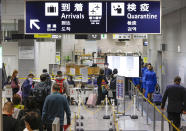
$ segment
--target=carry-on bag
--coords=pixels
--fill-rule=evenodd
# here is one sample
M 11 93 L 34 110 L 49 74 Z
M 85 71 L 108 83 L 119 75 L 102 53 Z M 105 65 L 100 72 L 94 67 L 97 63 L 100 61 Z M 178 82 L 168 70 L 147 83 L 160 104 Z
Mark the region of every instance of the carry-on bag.
M 161 105 L 162 99 L 162 95 L 160 94 L 160 90 L 159 86 L 157 86 L 154 94 L 153 95 L 153 103 L 155 103 L 157 105 Z
M 90 94 L 87 101 L 87 105 L 90 106 L 94 107 L 96 105 L 97 99 L 97 95 L 95 94 Z

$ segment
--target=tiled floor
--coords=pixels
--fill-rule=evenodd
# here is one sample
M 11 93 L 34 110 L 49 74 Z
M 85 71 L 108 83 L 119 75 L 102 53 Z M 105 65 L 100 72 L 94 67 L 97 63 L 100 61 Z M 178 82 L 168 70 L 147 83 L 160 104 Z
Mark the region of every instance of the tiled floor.
M 113 126 L 110 126 L 110 122 L 112 121 L 112 116 L 110 120 L 104 120 L 103 117 L 105 114 L 105 108 L 98 107 L 94 108 L 88 108 L 84 106 L 81 106 L 80 109 L 80 115 L 84 115 L 84 119 L 79 122 L 83 122 L 84 126 L 80 128 L 82 128 L 86 131 L 107 131 Z M 124 131 L 153 131 L 153 123 L 151 119 L 148 119 L 150 123 L 146 124 L 146 115 L 144 111 L 144 116 L 142 117 L 140 112 L 138 111 L 137 110 L 138 119 L 134 120 L 129 117 L 131 116 L 120 116 L 118 119 L 119 126 L 119 130 Z M 131 107 L 131 101 L 127 101 L 126 104 L 126 110 L 125 114 L 128 115 L 134 114 L 133 113 L 133 104 Z M 161 131 L 161 121 L 156 121 L 156 131 Z M 77 112 L 78 110 L 77 106 L 71 106 L 72 116 L 72 117 L 74 116 L 74 112 Z M 164 131 L 168 131 L 168 123 L 166 122 L 164 122 Z M 72 122 L 72 125 L 70 130 L 73 131 L 74 129 L 74 122 Z M 111 108 L 109 108 L 108 114 L 111 114 Z M 119 111 L 122 112 L 122 110 Z M 123 106 L 122 104 L 121 106 Z

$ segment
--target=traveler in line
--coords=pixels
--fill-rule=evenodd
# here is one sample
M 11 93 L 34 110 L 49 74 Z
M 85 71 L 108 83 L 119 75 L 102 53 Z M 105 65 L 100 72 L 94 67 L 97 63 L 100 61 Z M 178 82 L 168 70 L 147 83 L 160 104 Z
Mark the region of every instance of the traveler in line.
M 112 77 L 111 75 L 110 88 L 111 89 L 113 96 L 114 101 L 115 99 L 115 105 L 117 105 L 116 92 L 116 83 L 118 71 L 119 70 L 115 69 L 113 71 Z
M 41 117 L 38 113 L 34 112 L 30 112 L 26 114 L 23 119 L 25 123 L 26 128 L 22 131 L 39 131 L 40 129 L 40 125 L 42 124 L 41 119 Z
M 3 116 L 3 131 L 18 131 L 18 121 L 12 117 L 12 115 L 14 112 L 14 107 L 13 103 L 9 102 L 7 102 L 6 104 L 5 102 L 3 109 L 3 114 L 2 112 Z
M 148 69 L 147 68 L 148 64 L 147 63 L 143 65 L 142 72 L 142 84 L 141 88 L 143 89 L 143 95 L 145 95 L 146 85 L 145 78 L 145 74 Z
M 186 114 L 186 91 L 184 87 L 180 85 L 181 81 L 181 78 L 178 76 L 174 78 L 174 84 L 170 85 L 168 85 L 164 94 L 162 101 L 161 109 L 164 111 L 166 109 L 164 109 L 167 98 L 168 98 L 168 104 L 167 109 L 168 119 L 172 121 L 173 121 L 174 125 L 178 128 L 180 128 L 181 114 Z M 176 129 L 172 129 L 175 131 L 176 131 Z M 171 126 L 170 124 L 169 128 Z
M 51 88 L 52 84 L 51 77 L 50 76 L 47 70 L 48 69 L 43 69 L 43 74 L 45 74 L 47 78 L 45 82 L 47 83 L 45 84 L 48 84 Z
M 101 103 L 101 99 L 102 101 L 105 97 L 106 92 L 107 94 L 106 89 L 103 89 L 107 86 L 108 82 L 104 74 L 105 74 L 104 69 L 100 69 L 100 73 L 97 79 L 98 91 L 98 96 L 97 105 L 100 105 Z
M 153 66 L 149 65 L 148 67 L 148 71 L 145 72 L 145 76 L 146 88 L 145 96 L 148 97 L 149 100 L 152 101 L 152 93 L 154 93 L 156 85 L 157 85 L 157 79 L 156 74 L 153 70 Z
M 24 110 L 20 110 L 19 114 L 17 119 L 20 121 L 19 124 L 19 130 L 22 131 L 25 129 L 24 117 L 27 113 L 31 112 L 35 112 L 39 114 L 40 116 L 41 114 L 41 113 L 39 109 L 38 110 L 36 102 L 33 96 L 29 96 L 28 99 L 27 98 L 24 104 Z M 41 127 L 42 129 L 42 124 Z
M 42 109 L 43 109 L 44 102 L 47 96 L 51 93 L 51 89 L 49 85 L 46 83 L 47 77 L 47 75 L 46 74 L 42 74 L 40 77 L 40 82 L 36 84 L 35 88 L 33 90 L 33 95 L 37 104 L 38 108 L 39 108 L 41 113 L 42 113 Z
M 13 116 L 13 118 L 17 119 L 18 117 L 18 115 L 21 109 L 22 111 L 24 108 L 23 104 L 22 106 L 21 103 L 21 99 L 20 95 L 16 94 L 13 96 L 13 101 L 12 99 L 14 107 L 14 112 L 12 116 Z
M 31 97 L 32 89 L 34 75 L 32 73 L 28 75 L 27 78 L 23 83 L 21 87 L 22 91 L 22 96 L 23 104 L 30 95 Z
M 64 79 L 61 71 L 57 71 L 57 75 L 55 80 L 56 84 L 58 84 L 60 88 L 60 93 L 64 95 L 65 94 L 66 94 L 68 102 L 70 102 L 70 90 L 68 86 L 67 80 Z
M 104 63 L 104 73 L 107 79 L 110 80 L 110 78 L 112 74 L 112 71 L 109 67 L 108 69 L 109 64 L 108 63 Z
M 71 113 L 68 102 L 65 96 L 60 94 L 60 88 L 58 84 L 54 84 L 52 88 L 52 94 L 48 96 L 47 97 L 44 104 L 42 115 L 42 119 L 43 123 L 48 131 L 52 131 L 52 124 L 56 116 L 60 118 L 60 131 L 63 131 L 64 119 L 64 112 L 66 112 L 67 120 L 67 125 L 70 125 L 71 123 Z
M 20 84 L 19 80 L 17 76 L 18 76 L 18 71 L 16 70 L 14 70 L 11 78 L 11 87 L 13 91 L 13 95 L 17 93 L 18 92 L 20 88 Z

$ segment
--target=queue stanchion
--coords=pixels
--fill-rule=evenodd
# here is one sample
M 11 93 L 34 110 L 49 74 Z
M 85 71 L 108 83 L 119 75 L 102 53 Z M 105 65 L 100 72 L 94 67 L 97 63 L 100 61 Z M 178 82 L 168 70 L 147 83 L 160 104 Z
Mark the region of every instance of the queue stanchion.
M 134 105 L 133 116 L 132 114 L 131 119 L 138 119 L 138 117 L 136 113 L 136 95 L 134 95 Z
M 172 131 L 173 131 L 173 127 L 170 123 L 169 125 L 169 130 Z M 171 123 L 173 123 L 172 120 Z
M 148 125 L 149 124 L 148 121 L 149 113 L 148 109 L 149 103 L 147 101 L 146 106 L 146 111 L 147 109 L 146 114 L 146 124 Z
M 144 104 L 143 106 L 144 103 L 142 99 L 141 111 L 141 115 L 143 118 L 143 108 Z M 142 98 L 143 98 L 143 97 L 142 96 Z
M 104 114 L 103 119 L 110 119 L 110 115 L 108 115 L 108 98 L 106 94 L 106 101 L 105 112 L 105 116 Z
M 153 131 L 155 131 L 156 127 L 155 128 L 156 124 L 156 119 L 155 115 L 156 111 L 155 109 L 155 105 L 153 105 Z
M 162 110 L 161 121 L 161 131 L 164 131 L 164 117 L 163 119 L 164 112 Z
M 74 126 L 74 131 L 76 131 L 76 128 L 77 124 L 76 126 L 77 119 L 77 115 L 75 111 L 75 115 Z
M 137 89 L 136 88 L 137 92 L 137 109 L 139 112 L 139 93 Z

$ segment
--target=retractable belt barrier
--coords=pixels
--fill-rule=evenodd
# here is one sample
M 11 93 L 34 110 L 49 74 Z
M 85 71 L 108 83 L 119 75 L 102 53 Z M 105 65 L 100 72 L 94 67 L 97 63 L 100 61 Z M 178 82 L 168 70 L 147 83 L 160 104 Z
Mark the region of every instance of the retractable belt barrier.
M 152 107 L 156 109 L 156 111 L 158 111 L 165 120 L 175 129 L 177 130 L 175 131 L 180 131 L 180 129 L 174 125 L 172 121 L 167 118 L 158 108 L 155 104 L 150 101 L 148 101 L 150 100 L 146 98 L 140 91 L 133 83 L 131 80 L 130 82 L 141 96 L 152 106 L 154 106 Z

